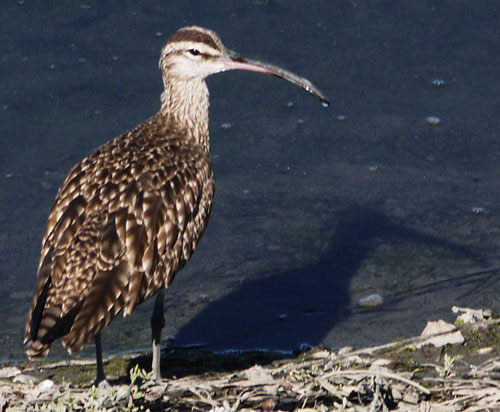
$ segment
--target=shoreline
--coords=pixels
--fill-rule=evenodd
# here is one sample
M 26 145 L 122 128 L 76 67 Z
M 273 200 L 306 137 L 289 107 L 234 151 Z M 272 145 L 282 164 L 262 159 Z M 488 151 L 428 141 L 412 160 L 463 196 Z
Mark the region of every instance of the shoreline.
M 239 352 L 220 354 L 197 348 L 162 350 L 163 380 L 154 382 L 149 379 L 151 352 L 133 353 L 106 359 L 105 368 L 110 385 L 91 386 L 95 375 L 95 361 L 77 360 L 54 362 L 20 362 L 14 366 L 7 364 L 0 365 L 0 411 L 76 411 L 92 409 L 96 411 L 164 410 L 181 411 L 247 411 L 254 410 L 277 411 L 313 410 L 322 411 L 341 408 L 346 411 L 365 409 L 406 411 L 439 409 L 443 411 L 466 410 L 481 410 L 495 406 L 500 398 L 500 385 L 494 381 L 500 376 L 500 319 L 484 311 L 460 308 L 461 312 L 454 325 L 447 324 L 439 333 L 398 340 L 380 346 L 355 350 L 348 347 L 335 351 L 323 348 L 315 348 L 307 352 L 293 356 L 269 352 Z

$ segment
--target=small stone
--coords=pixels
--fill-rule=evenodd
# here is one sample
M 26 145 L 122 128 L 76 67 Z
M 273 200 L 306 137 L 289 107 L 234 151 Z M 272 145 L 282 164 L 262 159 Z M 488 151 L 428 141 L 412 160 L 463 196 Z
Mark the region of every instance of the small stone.
M 1 369 L 0 370 L 0 378 L 3 379 L 8 379 L 16 376 L 22 373 L 22 371 L 20 368 L 11 366 L 12 367 L 5 367 Z
M 418 395 L 414 392 L 413 391 L 411 392 L 408 391 L 403 394 L 403 401 L 406 403 L 415 404 L 415 405 L 417 404 L 419 399 Z
M 256 365 L 244 371 L 245 378 L 252 384 L 258 385 L 269 384 L 274 383 L 274 379 L 271 374 L 271 373 L 259 365 Z
M 382 358 L 378 359 L 372 363 L 372 366 L 386 366 L 392 363 L 392 360 L 388 359 L 387 359 Z
M 337 118 L 338 121 L 341 122 L 345 121 L 346 120 L 346 116 L 344 115 L 338 115 Z
M 130 393 L 130 387 L 127 385 L 121 385 L 117 388 L 116 393 L 116 395 L 115 396 L 117 401 L 127 399 Z
M 230 123 L 222 123 L 221 125 L 221 129 L 226 130 L 228 130 L 232 128 L 232 124 Z
M 368 169 L 368 170 L 370 173 L 374 173 L 378 170 L 378 166 L 376 165 L 372 166 L 371 165 Z
M 297 124 L 301 125 L 304 124 L 304 120 L 302 119 L 298 119 L 297 122 Z
M 429 338 L 415 345 L 416 349 L 429 344 L 430 344 L 436 347 L 441 347 L 447 345 L 462 344 L 465 340 L 461 332 L 453 325 L 441 320 L 428 322 L 420 337 Z
M 349 353 L 353 352 L 353 348 L 349 346 L 346 346 L 340 349 L 339 348 L 338 355 L 340 356 L 347 355 Z
M 158 37 L 163 37 L 164 33 L 159 31 L 155 33 L 155 36 Z
M 327 350 L 322 350 L 315 352 L 312 357 L 315 359 L 325 359 L 329 357 L 331 353 Z
M 290 101 L 288 102 L 287 103 L 287 107 L 289 108 L 293 108 L 295 106 L 294 102 Z
M 456 318 L 463 323 L 474 323 L 485 319 L 491 317 L 491 310 L 487 309 L 483 310 L 484 309 L 475 309 L 464 307 L 452 306 L 452 313 L 462 313 Z
M 107 380 L 105 379 L 98 383 L 98 389 L 101 391 L 106 391 L 111 388 L 111 386 Z
M 14 383 L 22 384 L 23 385 L 32 385 L 36 383 L 37 381 L 37 379 L 32 376 L 24 374 L 20 374 L 16 376 L 15 376 L 13 380 Z
M 384 298 L 380 295 L 376 294 L 372 294 L 361 299 L 357 302 L 359 307 L 372 308 L 382 306 L 385 302 Z
M 477 353 L 481 355 L 485 355 L 490 354 L 493 350 L 493 348 L 491 347 L 484 347 L 486 348 L 481 348 L 477 350 Z
M 483 215 L 487 214 L 487 210 L 483 207 L 477 206 L 471 208 L 472 213 L 479 215 Z
M 114 388 L 110 385 L 108 381 L 106 379 L 99 382 L 99 383 L 97 387 L 97 398 L 101 400 L 101 401 L 111 399 L 115 396 L 114 392 Z
M 43 393 L 47 392 L 53 388 L 54 386 L 54 382 L 49 379 L 45 379 L 47 380 L 44 380 L 37 385 L 35 389 L 38 393 Z
M 435 79 L 430 83 L 435 87 L 442 87 L 446 85 L 446 82 L 444 80 L 440 79 Z
M 452 324 L 446 322 L 442 320 L 437 320 L 439 321 L 429 321 L 421 334 L 422 337 L 426 337 L 447 332 L 451 332 L 456 330 L 456 327 Z
M 435 116 L 429 116 L 425 118 L 428 125 L 435 126 L 439 125 L 441 122 L 440 118 Z

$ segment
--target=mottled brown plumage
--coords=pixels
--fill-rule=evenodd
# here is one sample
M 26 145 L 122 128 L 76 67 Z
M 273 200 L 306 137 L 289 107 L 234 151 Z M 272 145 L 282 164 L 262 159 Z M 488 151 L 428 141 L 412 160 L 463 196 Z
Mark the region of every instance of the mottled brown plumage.
M 243 59 L 225 48 L 214 32 L 198 27 L 187 27 L 176 32 L 163 49 L 160 61 L 165 90 L 161 97 L 162 106 L 157 114 L 133 129 L 98 148 L 74 167 L 60 188 L 49 216 L 42 242 L 42 249 L 37 282 L 25 330 L 26 352 L 31 359 L 46 356 L 54 339 L 61 337 L 70 352 L 77 352 L 93 337 L 97 338 L 98 380 L 104 379 L 100 350 L 100 331 L 121 311 L 128 316 L 137 305 L 159 292 L 152 320 L 155 376 L 159 377 L 159 343 L 163 321 L 163 288 L 168 287 L 195 250 L 208 222 L 215 186 L 209 151 L 208 116 L 208 91 L 204 78 L 211 74 L 230 69 L 253 70 L 282 77 L 299 85 L 326 102 L 325 97 L 307 81 L 274 66 Z

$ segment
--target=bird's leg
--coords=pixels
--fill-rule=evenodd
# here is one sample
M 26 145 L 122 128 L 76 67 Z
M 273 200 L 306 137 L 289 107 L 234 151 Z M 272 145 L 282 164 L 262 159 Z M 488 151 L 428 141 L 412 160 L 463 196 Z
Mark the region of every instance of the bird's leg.
M 155 301 L 153 313 L 151 318 L 152 340 L 152 346 L 153 358 L 152 362 L 153 378 L 155 380 L 161 380 L 160 361 L 160 354 L 161 336 L 161 332 L 165 324 L 164 315 L 164 288 L 161 288 L 157 296 Z
M 102 349 L 101 334 L 99 331 L 95 336 L 94 338 L 96 350 L 96 356 L 97 376 L 95 381 L 95 385 L 98 386 L 100 382 L 106 380 L 106 377 L 103 366 L 102 353 Z

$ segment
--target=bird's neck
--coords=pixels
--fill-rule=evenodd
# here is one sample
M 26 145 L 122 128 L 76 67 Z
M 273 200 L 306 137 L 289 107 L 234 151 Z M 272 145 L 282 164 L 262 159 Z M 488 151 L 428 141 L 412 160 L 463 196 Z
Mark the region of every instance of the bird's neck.
M 209 149 L 209 133 L 208 126 L 209 104 L 209 94 L 207 86 L 204 80 L 200 79 L 185 81 L 187 80 L 171 79 L 164 79 L 164 83 L 165 89 L 161 96 L 161 104 L 160 115 L 164 116 L 173 129 L 178 130 L 194 143 L 201 145 L 208 153 Z

